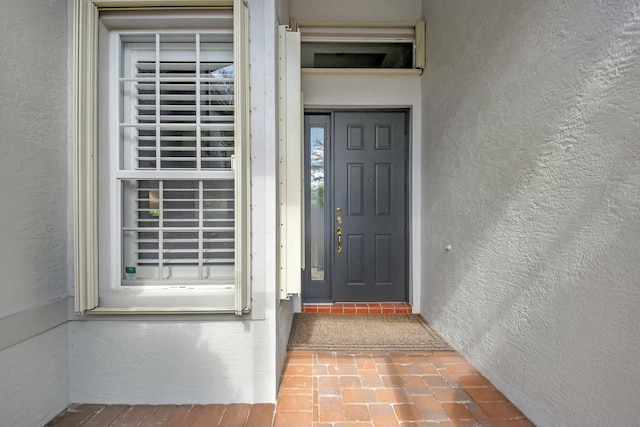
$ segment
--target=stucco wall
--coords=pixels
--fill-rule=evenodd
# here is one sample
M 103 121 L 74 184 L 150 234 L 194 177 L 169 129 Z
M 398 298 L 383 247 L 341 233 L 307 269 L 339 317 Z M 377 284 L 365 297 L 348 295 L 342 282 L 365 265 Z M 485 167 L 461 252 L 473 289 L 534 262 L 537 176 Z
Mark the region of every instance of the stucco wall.
M 0 395 L 0 425 L 10 427 L 42 426 L 65 408 L 69 403 L 68 350 L 68 327 L 66 323 L 45 333 L 20 343 L 0 352 L 0 373 L 1 378 Z
M 423 0 L 423 10 L 428 30 L 427 68 L 422 79 L 423 109 L 423 315 L 458 349 L 539 426 L 632 426 L 640 420 L 640 371 L 637 364 L 640 347 L 640 148 L 640 4 L 636 1 L 597 2 L 580 0 L 521 2 L 506 0 Z
M 278 21 L 280 25 L 288 25 L 289 23 L 290 0 L 277 0 L 276 4 L 277 6 L 277 15 Z
M 67 59 L 66 2 L 28 0 L 17 2 L 4 2 L 2 8 L 1 43 L 0 80 L 0 180 L 0 237 L 0 318 L 62 298 L 67 296 L 67 266 L 66 262 L 67 214 L 67 96 L 66 91 Z
M 252 189 L 251 212 L 252 236 L 251 242 L 252 312 L 240 318 L 232 315 L 160 316 L 90 316 L 72 321 L 70 325 L 70 384 L 72 401 L 88 403 L 190 403 L 275 402 L 277 386 L 276 338 L 275 233 L 275 95 L 275 0 L 249 0 L 250 11 L 251 147 Z
M 204 321 L 168 320 L 143 321 L 112 321 L 70 322 L 70 367 L 71 401 L 84 403 L 173 404 L 202 403 L 275 402 L 275 389 L 274 334 L 267 321 Z
M 290 0 L 290 17 L 300 22 L 378 22 L 413 23 L 418 20 L 421 10 L 420 0 L 403 0 L 399 1 L 379 0 Z
M 277 387 L 279 387 L 281 381 L 287 354 L 287 347 L 293 320 L 294 309 L 293 300 L 286 300 L 278 303 L 276 338 L 276 374 L 278 375 L 277 382 Z
M 69 404 L 67 333 L 66 319 L 67 271 L 67 82 L 67 46 L 66 1 L 23 0 L 2 2 L 0 19 L 0 158 L 0 425 L 15 426 L 41 425 Z

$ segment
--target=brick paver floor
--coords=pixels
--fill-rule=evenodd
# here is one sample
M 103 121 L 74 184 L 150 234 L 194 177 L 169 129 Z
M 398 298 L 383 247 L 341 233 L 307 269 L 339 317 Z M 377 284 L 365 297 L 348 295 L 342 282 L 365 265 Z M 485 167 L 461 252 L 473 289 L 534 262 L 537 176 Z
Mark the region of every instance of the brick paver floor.
M 288 355 L 277 404 L 185 405 L 73 405 L 46 425 L 50 427 L 166 426 L 181 427 L 197 426 L 264 427 L 426 427 L 430 426 L 491 427 L 530 427 L 534 425 L 457 352 L 330 352 L 294 351 Z

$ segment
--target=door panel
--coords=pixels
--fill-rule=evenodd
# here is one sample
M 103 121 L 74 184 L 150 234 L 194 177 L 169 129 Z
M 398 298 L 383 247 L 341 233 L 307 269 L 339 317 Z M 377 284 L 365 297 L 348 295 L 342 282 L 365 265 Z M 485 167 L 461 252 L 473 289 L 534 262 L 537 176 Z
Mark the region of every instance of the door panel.
M 390 264 L 391 258 L 391 246 L 392 236 L 388 235 L 377 235 L 375 238 L 375 268 L 376 272 L 375 279 L 375 283 L 382 284 L 391 284 L 391 273 L 394 267 Z
M 334 116 L 333 183 L 333 215 L 331 219 L 334 230 L 334 300 L 339 301 L 406 301 L 405 232 L 405 114 L 401 112 L 336 112 Z M 340 226 L 342 237 L 337 235 Z
M 347 245 L 348 249 L 346 253 L 349 259 L 348 262 L 348 283 L 352 285 L 360 285 L 364 284 L 364 236 L 362 235 L 353 234 L 348 236 L 347 237 Z
M 391 204 L 392 200 L 391 194 L 392 190 L 392 165 L 388 163 L 386 164 L 375 164 L 375 215 L 377 216 L 392 215 L 392 208 Z
M 348 164 L 346 166 L 348 170 L 347 199 L 348 213 L 352 216 L 359 216 L 363 215 L 364 193 L 364 164 L 360 163 Z

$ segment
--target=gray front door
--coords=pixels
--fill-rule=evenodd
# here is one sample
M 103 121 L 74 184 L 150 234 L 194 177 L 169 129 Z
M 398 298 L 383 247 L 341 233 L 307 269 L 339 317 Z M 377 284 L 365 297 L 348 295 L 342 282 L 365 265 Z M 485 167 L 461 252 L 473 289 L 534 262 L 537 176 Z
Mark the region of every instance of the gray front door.
M 333 184 L 333 223 L 334 301 L 406 301 L 405 224 L 405 173 L 406 117 L 404 112 L 335 112 L 334 117 Z

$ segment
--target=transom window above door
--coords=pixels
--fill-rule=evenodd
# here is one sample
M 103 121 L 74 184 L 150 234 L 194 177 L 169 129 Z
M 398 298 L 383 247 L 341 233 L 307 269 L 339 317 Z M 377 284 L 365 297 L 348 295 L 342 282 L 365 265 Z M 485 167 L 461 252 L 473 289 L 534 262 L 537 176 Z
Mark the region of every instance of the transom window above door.
M 425 25 L 423 20 L 415 24 L 371 24 L 355 23 L 351 24 L 343 23 L 302 23 L 294 22 L 292 26 L 300 32 L 301 44 L 301 66 L 307 72 L 316 69 L 320 71 L 357 69 L 361 70 L 372 69 L 407 70 L 424 69 L 425 63 L 424 47 L 425 39 Z

